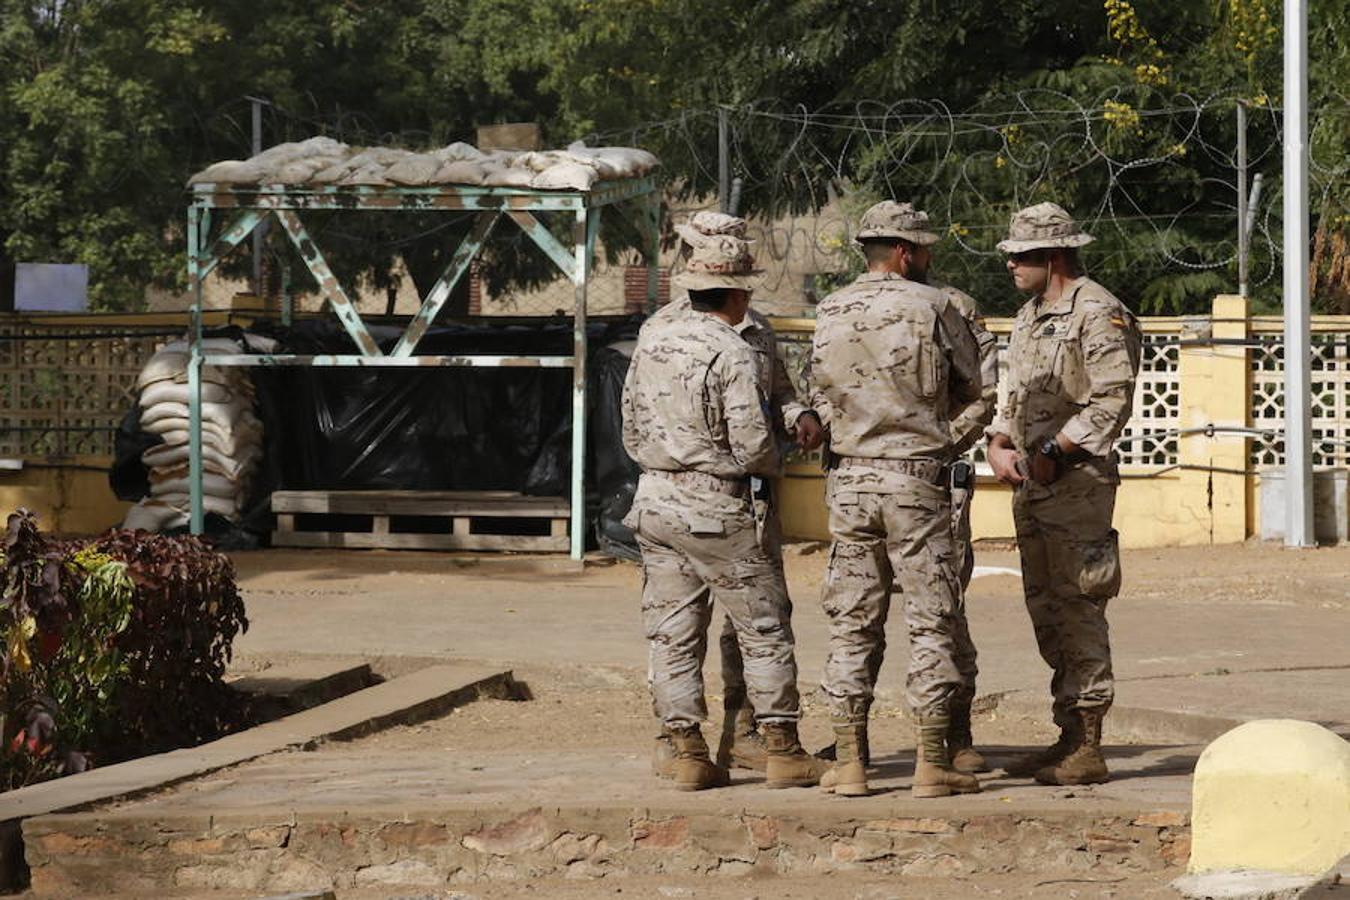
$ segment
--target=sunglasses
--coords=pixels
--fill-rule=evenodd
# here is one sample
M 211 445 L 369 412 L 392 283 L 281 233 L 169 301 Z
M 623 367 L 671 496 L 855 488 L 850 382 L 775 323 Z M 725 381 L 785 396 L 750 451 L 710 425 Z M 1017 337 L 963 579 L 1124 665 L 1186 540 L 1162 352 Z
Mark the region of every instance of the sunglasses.
M 1042 250 L 1033 250 L 1008 254 L 1013 264 L 1040 264 L 1044 262 L 1048 255 Z

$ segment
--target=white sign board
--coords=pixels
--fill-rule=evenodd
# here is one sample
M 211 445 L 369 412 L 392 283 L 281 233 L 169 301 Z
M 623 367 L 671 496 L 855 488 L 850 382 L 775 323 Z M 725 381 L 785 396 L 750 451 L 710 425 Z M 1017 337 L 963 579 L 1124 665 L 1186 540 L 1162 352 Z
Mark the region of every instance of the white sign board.
M 61 312 L 82 312 L 88 309 L 88 266 L 80 264 L 17 263 L 15 275 L 15 311 Z

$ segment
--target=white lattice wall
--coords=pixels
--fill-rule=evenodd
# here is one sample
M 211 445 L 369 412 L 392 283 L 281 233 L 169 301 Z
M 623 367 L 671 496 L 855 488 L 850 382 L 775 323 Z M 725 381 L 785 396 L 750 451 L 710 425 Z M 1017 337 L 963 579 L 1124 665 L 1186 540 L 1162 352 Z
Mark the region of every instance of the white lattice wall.
M 1311 335 L 1312 453 L 1314 467 L 1350 467 L 1350 331 L 1324 331 Z M 1261 334 L 1256 337 L 1259 345 L 1251 351 L 1252 385 L 1252 420 L 1255 427 L 1279 430 L 1283 427 L 1284 413 L 1283 370 L 1284 348 L 1282 334 Z M 1284 463 L 1283 440 L 1277 435 L 1253 440 L 1253 463 L 1258 466 L 1278 466 Z

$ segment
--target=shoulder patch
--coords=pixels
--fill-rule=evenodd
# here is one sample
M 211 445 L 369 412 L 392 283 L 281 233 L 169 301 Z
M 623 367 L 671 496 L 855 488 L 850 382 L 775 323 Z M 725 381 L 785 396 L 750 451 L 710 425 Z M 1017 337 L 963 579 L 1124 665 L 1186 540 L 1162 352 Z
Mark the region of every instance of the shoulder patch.
M 1112 316 L 1109 321 L 1113 325 L 1123 330 L 1128 327 L 1127 323 L 1123 317 L 1116 315 L 1118 316 Z

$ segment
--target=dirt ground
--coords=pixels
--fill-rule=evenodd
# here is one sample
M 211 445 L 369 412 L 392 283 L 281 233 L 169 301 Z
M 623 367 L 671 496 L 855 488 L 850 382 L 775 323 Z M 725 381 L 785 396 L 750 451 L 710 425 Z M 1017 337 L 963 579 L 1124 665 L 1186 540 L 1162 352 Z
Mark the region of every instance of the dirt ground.
M 531 702 L 484 700 L 453 710 L 450 715 L 418 725 L 394 727 L 352 743 L 334 743 L 329 747 L 376 753 L 476 752 L 504 748 L 545 751 L 562 746 L 571 751 L 625 748 L 636 754 L 645 754 L 656 731 L 645 680 L 619 668 L 596 669 L 524 666 L 516 669 L 516 677 L 527 685 L 533 698 Z M 975 716 L 975 727 L 984 743 L 1006 745 L 1049 743 L 1053 738 L 1049 724 L 988 712 Z M 898 704 L 882 700 L 874 709 L 870 733 L 879 753 L 913 750 L 912 724 Z M 831 743 L 827 715 L 816 692 L 804 685 L 803 743 L 813 749 Z M 704 730 L 712 744 L 721 728 L 721 698 L 714 675 L 709 696 L 711 723 Z
M 449 791 L 455 796 L 510 799 L 498 787 L 528 773 L 527 805 L 575 802 L 583 794 L 597 802 L 674 802 L 646 769 L 656 728 L 646 687 L 646 648 L 639 619 L 640 570 L 634 564 L 605 562 L 580 569 L 559 559 L 385 552 L 268 551 L 235 555 L 251 627 L 236 643 L 236 671 L 261 671 L 299 658 L 368 661 L 386 678 L 447 659 L 511 668 L 533 697 L 529 702 L 478 701 L 430 722 L 258 760 L 140 801 L 150 813 L 219 803 L 237 811 L 264 804 L 374 803 L 392 796 L 409 803 Z M 1350 547 L 1299 551 L 1255 544 L 1124 552 L 1124 589 L 1110 607 L 1119 714 L 1125 707 L 1184 717 L 1295 717 L 1345 727 L 1350 721 L 1345 698 L 1350 676 Z M 791 878 L 672 875 L 487 882 L 451 887 L 339 889 L 339 900 L 522 900 L 526 898 L 693 898 L 701 900 L 972 898 L 1171 898 L 1176 867 L 1127 876 L 995 874 L 956 878 L 886 877 L 855 871 Z M 976 565 L 1006 571 L 975 579 L 966 599 L 981 670 L 974 734 L 996 763 L 1010 748 L 1044 744 L 1049 738 L 1047 669 L 1037 652 L 1022 600 L 1016 553 L 979 548 Z M 1196 743 L 1116 734 L 1108 755 L 1121 777 L 1067 803 L 1185 809 Z M 811 750 L 829 743 L 828 721 L 816 688 L 828 648 L 828 627 L 818 602 L 826 555 L 819 544 L 797 544 L 786 555 L 804 707 L 802 738 Z M 904 711 L 905 630 L 899 609 L 894 611 L 872 725 L 873 751 L 882 758 L 890 794 L 863 802 L 905 804 L 914 735 Z M 980 802 L 1000 809 L 1066 801 L 1050 789 L 994 779 Z M 706 666 L 711 744 L 718 738 L 721 700 L 715 640 Z M 753 779 L 727 789 L 725 800 L 692 795 L 709 803 L 766 803 Z M 194 900 L 234 900 L 230 892 L 180 896 Z

